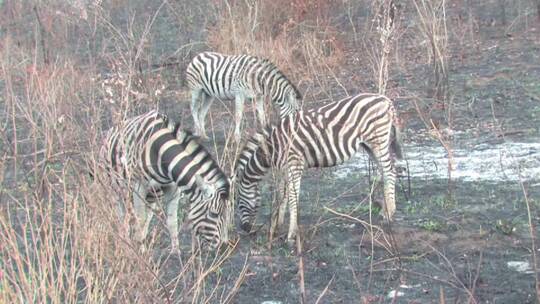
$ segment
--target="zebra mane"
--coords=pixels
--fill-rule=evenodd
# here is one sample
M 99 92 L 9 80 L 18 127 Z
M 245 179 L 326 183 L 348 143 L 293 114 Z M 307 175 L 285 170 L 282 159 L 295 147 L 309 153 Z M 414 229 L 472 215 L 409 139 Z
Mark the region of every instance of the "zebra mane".
M 262 58 L 263 65 L 264 65 L 269 69 L 270 73 L 271 74 L 265 77 L 267 77 L 271 75 L 273 77 L 283 78 L 287 83 L 289 87 L 293 89 L 294 92 L 299 99 L 303 99 L 302 95 L 298 89 L 288 77 L 276 66 L 273 62 L 266 58 Z M 273 89 L 276 89 L 272 86 L 272 82 L 270 82 L 270 87 L 264 89 L 268 89 L 270 91 L 267 93 L 271 93 Z M 260 79 L 261 83 L 264 88 L 264 83 L 266 79 Z
M 173 134 L 175 134 L 175 137 L 179 137 L 177 136 L 178 132 L 186 132 L 186 130 L 183 130 L 180 128 L 181 126 L 180 122 L 176 122 L 178 123 L 175 123 L 173 131 Z
M 236 180 L 242 179 L 246 167 L 250 161 L 252 161 L 255 155 L 259 151 L 261 151 L 264 158 L 267 158 L 269 154 L 268 152 L 267 141 L 269 138 L 272 131 L 275 127 L 270 125 L 265 127 L 264 129 L 256 133 L 249 138 L 246 143 L 242 149 L 236 162 L 237 162 L 235 173 Z

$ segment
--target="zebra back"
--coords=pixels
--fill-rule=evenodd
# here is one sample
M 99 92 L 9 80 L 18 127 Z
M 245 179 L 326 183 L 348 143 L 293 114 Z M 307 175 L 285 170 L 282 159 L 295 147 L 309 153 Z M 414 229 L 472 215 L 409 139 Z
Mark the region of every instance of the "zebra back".
M 273 64 L 270 60 L 248 55 L 228 55 L 212 52 L 203 52 L 194 57 L 188 66 L 186 73 L 186 79 L 190 90 L 203 89 L 206 94 L 219 98 L 228 99 L 233 99 L 238 91 L 250 98 L 254 98 L 258 95 L 269 96 L 275 104 L 279 107 L 280 117 L 285 117 L 299 109 L 299 101 L 303 98 L 296 87 L 275 64 Z

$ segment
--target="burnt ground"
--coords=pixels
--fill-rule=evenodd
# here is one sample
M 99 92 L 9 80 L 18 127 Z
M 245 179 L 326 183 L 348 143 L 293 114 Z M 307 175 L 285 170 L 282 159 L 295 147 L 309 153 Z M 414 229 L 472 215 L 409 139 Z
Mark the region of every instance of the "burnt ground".
M 393 302 L 388 296 L 391 291 L 398 292 L 395 303 L 430 303 L 444 300 L 457 303 L 468 302 L 471 297 L 481 303 L 535 303 L 535 279 L 531 271 L 519 271 L 509 266 L 508 262 L 531 263 L 531 239 L 524 193 L 518 181 L 453 180 L 448 197 L 448 179 L 430 176 L 402 178 L 398 190 L 396 219 L 389 227 L 373 214 L 373 223 L 384 230 L 384 235 L 356 221 L 332 213 L 324 207 L 369 222 L 369 199 L 370 179 L 367 170 L 355 171 L 344 176 L 334 174 L 335 168 L 309 170 L 302 182 L 300 209 L 300 223 L 304 249 L 303 257 L 305 281 L 308 303 L 312 303 L 323 293 L 320 303 L 352 303 Z M 540 121 L 540 43 L 538 28 L 532 27 L 526 31 L 509 35 L 504 33 L 504 26 L 493 25 L 478 42 L 450 57 L 450 87 L 453 105 L 451 125 L 442 114 L 438 118 L 441 129 L 448 133 L 448 141 L 454 148 L 517 142 L 538 142 Z M 267 181 L 263 189 L 263 207 L 257 220 L 262 226 L 257 235 L 243 236 L 235 253 L 222 267 L 222 275 L 231 277 L 231 285 L 248 257 L 248 272 L 236 298 L 238 303 L 260 303 L 266 301 L 293 303 L 299 302 L 299 258 L 279 239 L 273 242 L 270 250 L 267 234 L 273 183 Z M 405 152 L 409 147 L 436 146 L 438 142 L 414 113 L 411 100 L 397 97 L 395 101 L 400 112 L 410 116 L 404 138 Z M 393 90 L 406 89 L 424 96 L 425 67 L 419 67 L 416 73 L 403 74 L 398 71 L 391 79 Z M 537 228 L 540 223 L 540 218 L 535 210 L 540 202 L 540 181 L 537 176 L 523 182 L 533 208 L 532 221 Z M 232 125 L 226 113 L 232 109 L 213 105 L 215 130 Z M 181 104 L 164 102 L 164 108 L 190 119 L 188 102 Z M 362 78 L 357 69 L 344 71 L 344 79 L 352 80 Z M 419 98 L 420 106 L 438 116 L 425 98 Z M 223 133 L 216 131 L 219 154 L 223 142 Z M 358 86 L 349 81 L 346 86 L 351 94 L 357 91 Z M 376 186 L 374 200 L 381 199 L 381 188 Z M 369 91 L 370 83 L 362 83 L 359 87 Z M 288 227 L 283 227 L 281 231 L 283 237 Z M 351 59 L 356 55 L 351 47 Z
M 373 229 L 357 220 L 370 221 L 369 195 L 374 175 L 366 170 L 352 170 L 345 174 L 335 174 L 341 168 L 312 169 L 303 177 L 301 193 L 299 222 L 303 243 L 302 257 L 307 303 L 314 303 L 322 295 L 319 303 L 430 303 L 437 302 L 464 303 L 473 298 L 478 303 L 532 303 L 536 301 L 534 273 L 529 269 L 517 269 L 509 266 L 509 262 L 531 263 L 531 236 L 523 184 L 532 208 L 531 216 L 534 227 L 540 226 L 540 176 L 524 179 L 521 183 L 515 179 L 493 180 L 483 176 L 475 180 L 452 179 L 450 193 L 448 179 L 435 174 L 431 176 L 428 167 L 432 160 L 425 157 L 426 175 L 402 177 L 397 189 L 397 216 L 391 225 L 383 223 L 375 211 L 372 215 Z M 412 100 L 438 125 L 452 148 L 469 149 L 482 145 L 487 149 L 500 143 L 538 143 L 540 138 L 540 25 L 531 15 L 526 24 L 519 18 L 502 22 L 493 7 L 485 11 L 480 4 L 473 34 L 465 33 L 475 39 L 455 39 L 459 31 L 453 30 L 449 54 L 449 84 L 451 105 L 444 105 L 451 115 L 444 115 L 443 104 L 425 97 L 430 73 L 425 50 L 419 51 L 421 42 L 411 34 L 402 36 L 401 61 L 392 66 L 388 90 L 406 124 L 403 132 L 405 152 L 416 153 L 427 147 L 441 146 L 439 142 L 420 119 Z M 268 179 L 263 186 L 263 205 L 258 217 L 259 231 L 252 235 L 238 235 L 240 241 L 232 256 L 207 281 L 208 292 L 218 283 L 229 291 L 246 262 L 247 272 L 235 298 L 236 303 L 261 303 L 268 300 L 277 303 L 298 303 L 300 299 L 299 257 L 278 238 L 270 246 L 267 235 L 273 184 Z M 349 94 L 376 90 L 369 68 L 358 42 L 353 41 L 351 33 L 345 29 L 341 37 L 344 41 L 346 60 L 338 77 L 345 90 L 335 84 L 331 93 L 310 94 L 303 107 L 310 108 L 332 99 L 336 100 Z M 164 73 L 163 78 L 174 84 L 160 102 L 160 108 L 169 115 L 181 119 L 186 128 L 191 128 L 191 117 L 186 89 L 182 85 L 178 75 Z M 232 105 L 215 102 L 207 119 L 207 131 L 213 123 L 216 138 L 204 144 L 220 159 L 224 145 L 224 131 L 232 130 L 231 115 Z M 161 265 L 165 282 L 179 273 L 178 261 L 173 258 Z M 156 255 L 168 252 L 168 239 L 164 232 Z M 156 22 L 155 27 L 172 36 L 176 35 L 165 22 Z M 538 151 L 531 151 L 531 167 L 539 167 Z M 183 253 L 189 252 L 188 231 L 183 231 Z M 375 183 L 374 202 L 382 199 L 381 187 Z M 403 26 L 414 28 L 416 24 L 409 19 Z M 398 295 L 394 300 L 388 297 L 391 291 Z M 460 8 L 452 7 L 453 17 Z M 174 43 L 162 49 L 178 47 Z M 288 227 L 282 227 L 281 238 Z M 254 113 L 246 111 L 250 120 Z

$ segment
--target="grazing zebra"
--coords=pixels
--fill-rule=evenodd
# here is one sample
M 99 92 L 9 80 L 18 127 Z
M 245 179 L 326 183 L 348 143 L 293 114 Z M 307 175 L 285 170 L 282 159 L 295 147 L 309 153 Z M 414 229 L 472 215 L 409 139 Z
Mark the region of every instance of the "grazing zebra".
M 255 99 L 258 120 L 264 126 L 266 122 L 264 110 L 264 96 L 270 96 L 273 103 L 279 108 L 280 118 L 284 118 L 298 110 L 301 95 L 297 89 L 277 67 L 269 60 L 247 55 L 227 55 L 211 52 L 203 52 L 194 57 L 187 68 L 186 74 L 187 82 L 192 94 L 191 107 L 192 114 L 197 132 L 202 137 L 207 137 L 204 126 L 205 118 L 213 98 L 228 100 L 235 100 L 235 140 L 240 141 L 240 126 L 243 114 L 244 99 Z
M 189 203 L 188 219 L 193 232 L 213 247 L 228 241 L 228 227 L 232 212 L 232 206 L 229 200 L 230 181 L 202 145 L 200 145 L 192 134 L 179 128 L 179 124 L 175 124 L 165 116 L 154 110 L 145 114 L 131 118 L 110 130 L 100 152 L 101 164 L 105 165 L 107 174 L 112 178 L 113 186 L 129 185 L 133 195 L 133 205 L 138 221 L 144 220 L 144 226 L 140 226 L 139 237 L 145 240 L 153 213 L 150 209 L 160 199 L 167 206 L 166 210 L 167 218 L 166 222 L 171 238 L 173 249 L 179 249 L 177 212 L 182 196 L 186 196 Z
M 277 221 L 278 228 L 283 222 L 285 207 L 288 202 L 290 218 L 288 237 L 288 243 L 294 242 L 298 227 L 297 214 L 301 176 L 305 168 L 322 167 L 329 167 L 341 164 L 351 158 L 362 146 L 378 163 L 383 175 L 385 200 L 382 212 L 385 218 L 390 219 L 395 211 L 395 179 L 394 156 L 401 159 L 401 149 L 398 142 L 395 124 L 397 117 L 391 100 L 384 96 L 375 94 L 359 94 L 312 110 L 302 111 L 281 121 L 279 125 L 269 126 L 263 131 L 250 138 L 240 154 L 236 167 L 236 177 L 238 184 L 238 205 L 243 230 L 250 231 L 260 200 L 258 184 L 270 168 L 274 168 L 284 173 L 285 188 L 281 186 L 282 196 L 285 200 L 281 205 Z M 274 229 L 274 221 L 272 221 L 271 234 Z

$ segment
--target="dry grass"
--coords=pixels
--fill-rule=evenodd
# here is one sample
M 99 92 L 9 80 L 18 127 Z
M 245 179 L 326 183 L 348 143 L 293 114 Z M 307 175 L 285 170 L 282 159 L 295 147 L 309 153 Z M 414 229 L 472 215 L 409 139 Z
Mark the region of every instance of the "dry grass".
M 221 2 L 213 7 L 213 11 L 217 12 L 215 25 L 211 26 L 208 33 L 208 44 L 212 50 L 228 54 L 249 54 L 269 59 L 277 65 L 293 82 L 297 84 L 305 97 L 304 101 L 311 100 L 310 96 L 321 94 L 326 94 L 335 83 L 337 74 L 344 60 L 344 47 L 342 38 L 337 28 L 332 25 L 327 13 L 333 2 L 324 0 L 314 1 L 279 1 L 230 1 Z
M 386 94 L 389 77 L 389 66 L 395 54 L 395 47 L 400 34 L 400 9 L 393 0 L 380 0 L 373 2 L 371 11 L 375 12 L 374 13 L 373 19 L 369 25 L 371 35 L 367 35 L 364 39 L 363 44 L 372 68 L 373 78 L 376 82 L 379 94 Z
M 432 76 L 430 85 L 428 87 L 431 96 L 440 101 L 445 102 L 448 97 L 448 80 L 448 35 L 446 9 L 447 4 L 445 0 L 413 0 L 420 23 L 419 32 L 423 34 L 426 44 L 427 53 L 432 69 Z
M 96 172 L 95 151 L 100 145 L 105 129 L 116 122 L 187 95 L 175 82 L 183 78 L 183 68 L 195 53 L 206 48 L 229 54 L 246 53 L 271 59 L 304 93 L 306 103 L 327 102 L 360 91 L 378 90 L 409 104 L 415 116 L 449 152 L 448 177 L 452 176 L 452 141 L 439 121 L 445 120 L 451 132 L 454 112 L 448 81 L 452 42 L 457 44 L 462 63 L 471 55 L 467 48 L 476 49 L 481 20 L 470 10 L 452 20 L 446 15 L 448 4 L 445 0 L 414 0 L 392 11 L 393 1 L 384 0 L 368 2 L 316 0 L 272 1 L 213 1 L 197 4 L 187 1 L 86 1 L 85 5 L 53 2 L 0 1 L 0 75 L 2 92 L 0 102 L 0 303 L 234 303 L 245 279 L 250 262 L 248 253 L 238 272 L 223 271 L 237 247 L 214 254 L 192 250 L 184 243 L 181 260 L 168 249 L 169 242 L 160 218 L 150 238 L 143 245 L 132 239 L 132 223 L 118 217 L 117 204 L 130 204 L 128 193 L 104 184 L 93 183 L 87 172 Z M 365 303 L 372 303 L 368 292 L 373 290 L 376 267 L 391 262 L 388 277 L 408 270 L 401 268 L 399 252 L 389 231 L 332 208 L 336 200 L 325 203 L 318 192 L 316 206 L 335 216 L 329 219 L 323 214 L 315 226 L 301 234 L 307 239 L 298 241 L 298 286 L 302 301 L 324 302 L 334 296 L 334 288 L 343 278 L 337 272 L 318 294 L 312 290 L 311 258 L 318 233 L 335 221 L 358 223 L 364 227 L 371 262 L 363 269 L 351 269 Z M 485 300 L 479 295 L 482 255 L 466 284 L 457 274 L 452 261 L 435 248 L 430 251 L 443 262 L 435 272 L 451 274 L 447 281 L 430 274 L 409 273 L 461 291 L 471 303 Z M 410 90 L 398 88 L 393 75 L 412 73 L 418 63 L 429 68 L 432 81 L 426 86 L 432 98 L 424 105 Z M 207 123 L 214 130 L 213 151 L 224 170 L 231 173 L 240 147 L 231 142 L 232 129 L 225 132 L 225 146 L 216 143 L 223 124 L 216 112 Z M 537 210 L 526 183 L 519 182 L 526 205 L 533 268 L 538 272 L 535 214 Z M 529 15 L 520 13 L 507 27 L 507 32 L 519 28 Z M 176 44 L 176 51 L 161 53 L 157 46 L 164 42 Z M 421 59 L 416 62 L 403 51 L 409 43 Z M 157 19 L 165 17 L 169 26 L 156 35 Z M 359 58 L 354 69 L 348 69 L 352 47 Z M 378 251 L 393 256 L 389 259 L 373 260 Z M 440 302 L 450 301 L 444 289 L 440 289 Z M 403 20 L 412 16 L 416 21 L 411 28 Z M 540 299 L 540 285 L 536 274 L 537 299 Z
M 158 301 L 163 303 L 232 301 L 242 281 L 244 271 L 231 278 L 216 271 L 233 252 L 235 247 L 217 254 L 186 250 L 180 260 L 168 250 L 159 251 L 161 229 L 156 229 L 152 238 L 142 245 L 131 238 L 132 223 L 118 217 L 118 203 L 129 204 L 129 194 L 107 185 L 93 183 L 88 174 L 100 175 L 94 159 L 103 135 L 102 121 L 117 121 L 141 111 L 156 107 L 156 99 L 164 89 L 161 79 L 140 72 L 142 58 L 147 56 L 145 44 L 160 6 L 148 18 L 139 32 L 132 22 L 127 29 L 118 28 L 99 7 L 86 7 L 86 20 L 72 15 L 60 21 L 53 18 L 55 9 L 61 13 L 70 12 L 71 7 L 55 6 L 27 6 L 10 2 L 2 7 L 2 14 L 11 16 L 12 21 L 1 41 L 1 78 L 5 80 L 1 113 L 3 122 L 0 131 L 2 176 L 0 223 L 0 266 L 0 303 L 149 303 Z M 112 48 L 88 54 L 99 58 L 81 56 L 77 49 L 71 49 L 75 32 L 91 35 L 94 30 L 104 34 L 103 44 L 112 41 Z M 35 30 L 31 35 L 18 35 L 20 26 L 33 10 Z M 103 78 L 96 61 L 104 62 L 110 72 Z M 238 281 L 232 288 L 218 283 L 223 280 Z M 179 264 L 179 273 L 172 275 L 165 270 Z

